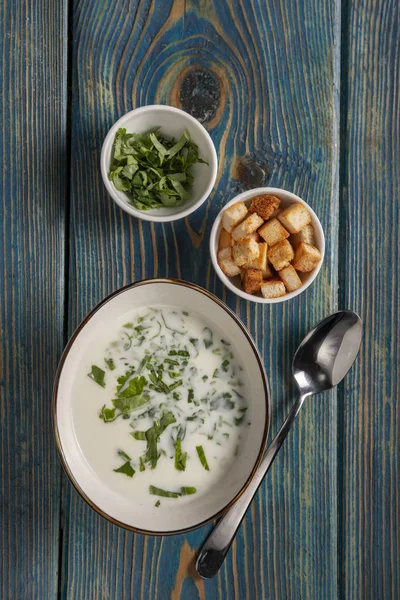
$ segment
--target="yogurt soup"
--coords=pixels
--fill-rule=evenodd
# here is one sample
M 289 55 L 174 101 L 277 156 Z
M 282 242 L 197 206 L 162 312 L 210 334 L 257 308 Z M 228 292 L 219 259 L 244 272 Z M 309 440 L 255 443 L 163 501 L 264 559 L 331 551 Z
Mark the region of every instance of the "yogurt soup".
M 74 384 L 73 419 L 78 442 L 87 462 L 102 482 L 117 493 L 143 504 L 153 503 L 157 506 L 188 501 L 191 495 L 207 494 L 212 485 L 223 485 L 224 474 L 235 467 L 235 461 L 249 428 L 246 374 L 237 359 L 230 342 L 198 316 L 172 307 L 159 305 L 135 311 L 123 325 L 116 323 L 113 335 L 101 339 L 101 333 Z

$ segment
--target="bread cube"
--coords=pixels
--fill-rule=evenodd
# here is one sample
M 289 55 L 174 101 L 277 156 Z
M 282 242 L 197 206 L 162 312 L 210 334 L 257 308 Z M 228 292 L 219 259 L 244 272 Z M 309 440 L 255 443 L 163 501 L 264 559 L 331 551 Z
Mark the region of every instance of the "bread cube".
M 225 210 L 222 217 L 222 225 L 225 230 L 231 233 L 234 228 L 246 217 L 247 213 L 247 208 L 243 202 L 239 202 L 234 204 Z
M 282 209 L 278 209 L 274 211 L 270 217 L 270 219 L 275 218 L 279 217 L 278 216 L 282 211 Z
M 276 196 L 268 195 L 261 195 L 253 198 L 251 205 L 248 212 L 257 214 L 264 220 L 268 220 L 274 212 L 279 206 L 281 201 Z
M 230 247 L 219 251 L 217 256 L 219 265 L 221 269 L 227 277 L 234 277 L 240 273 L 240 267 L 237 266 L 233 259 L 232 252 L 232 248 Z
M 288 240 L 283 240 L 277 244 L 272 247 L 268 252 L 268 258 L 275 270 L 279 271 L 285 267 L 290 264 L 294 257 L 294 252 L 292 247 Z
M 315 234 L 313 226 L 309 224 L 297 233 L 292 235 L 290 239 L 292 244 L 296 249 L 300 242 L 304 242 L 315 246 Z
M 264 242 L 258 244 L 259 249 L 259 253 L 258 257 L 254 260 L 250 262 L 245 264 L 243 267 L 248 269 L 252 268 L 253 269 L 257 269 L 261 270 L 263 277 L 266 278 L 272 277 L 272 272 L 269 266 L 267 258 L 268 245 Z
M 232 248 L 233 254 L 233 259 L 236 264 L 240 267 L 247 263 L 251 262 L 257 258 L 259 254 L 259 245 L 254 239 L 250 238 L 246 238 L 241 241 L 234 244 Z
M 267 243 L 271 247 L 283 240 L 288 238 L 290 234 L 281 224 L 277 218 L 273 218 L 262 226 L 258 231 L 260 235 Z
M 233 243 L 232 237 L 230 233 L 224 229 L 221 229 L 221 230 L 218 243 L 218 249 L 220 250 L 231 247 Z
M 268 262 L 267 262 L 265 266 L 265 269 L 262 270 L 263 278 L 266 279 L 272 278 L 274 275 Z
M 311 272 L 318 264 L 321 259 L 321 254 L 319 250 L 314 246 L 310 244 L 301 241 L 296 250 L 293 265 L 296 270 L 302 272 Z
M 243 276 L 242 281 L 243 288 L 246 293 L 253 294 L 260 291 L 263 280 L 262 274 L 261 270 L 255 269 L 246 269 Z
M 286 295 L 286 291 L 283 282 L 277 279 L 272 279 L 265 282 L 261 285 L 261 292 L 263 297 L 268 299 L 280 297 Z
M 263 223 L 263 219 L 254 213 L 249 215 L 245 220 L 232 231 L 232 236 L 235 241 L 240 241 L 249 236 L 259 228 Z
M 280 278 L 283 282 L 287 291 L 290 292 L 294 291 L 302 286 L 302 282 L 297 273 L 295 269 L 292 265 L 289 265 L 280 270 L 278 274 Z
M 258 243 L 262 242 L 262 238 L 261 237 L 258 233 L 259 232 L 255 231 L 249 236 L 248 237 L 253 239 Z
M 299 203 L 296 203 L 291 205 L 280 213 L 277 217 L 282 224 L 289 232 L 289 233 L 294 234 L 298 232 L 311 222 L 311 214 L 303 204 Z

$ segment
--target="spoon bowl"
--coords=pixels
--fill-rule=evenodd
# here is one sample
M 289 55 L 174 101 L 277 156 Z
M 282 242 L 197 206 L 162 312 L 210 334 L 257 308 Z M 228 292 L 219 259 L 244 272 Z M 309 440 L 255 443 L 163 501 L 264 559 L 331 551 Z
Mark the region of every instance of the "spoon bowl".
M 361 319 L 354 312 L 344 310 L 331 315 L 319 323 L 304 339 L 295 353 L 292 366 L 292 371 L 298 387 L 301 394 L 309 395 L 323 392 L 333 388 L 340 383 L 352 365 L 359 351 L 362 337 L 362 326 Z

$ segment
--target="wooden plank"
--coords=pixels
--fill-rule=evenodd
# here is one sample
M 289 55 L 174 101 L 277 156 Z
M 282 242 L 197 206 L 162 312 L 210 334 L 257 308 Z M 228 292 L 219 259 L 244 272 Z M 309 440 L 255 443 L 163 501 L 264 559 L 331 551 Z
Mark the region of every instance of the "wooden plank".
M 220 1 L 111 2 L 76 1 L 73 22 L 73 80 L 70 298 L 70 331 L 105 294 L 128 282 L 150 276 L 178 276 L 202 284 L 227 301 L 248 324 L 264 355 L 273 395 L 272 434 L 276 431 L 293 400 L 294 388 L 290 378 L 290 363 L 296 346 L 309 327 L 337 306 L 337 185 L 338 85 L 334 49 L 339 43 L 335 0 L 309 0 L 305 3 Z M 337 598 L 336 495 L 336 404 L 329 395 L 307 404 L 263 488 L 254 503 L 223 569 L 215 580 L 203 582 L 193 578 L 193 557 L 209 528 L 162 540 L 129 534 L 110 525 L 91 511 L 66 481 L 64 491 L 64 529 L 62 598 L 241 598 Z M 181 105 L 205 122 L 217 146 L 220 160 L 219 182 L 207 205 L 184 222 L 155 226 L 134 220 L 115 207 L 104 191 L 98 167 L 102 140 L 114 120 L 133 107 L 155 102 Z M 261 308 L 239 301 L 222 287 L 211 268 L 208 252 L 208 235 L 213 219 L 224 203 L 245 186 L 265 183 L 293 190 L 309 202 L 321 218 L 328 241 L 326 260 L 318 280 L 304 295 L 284 305 Z
M 0 279 L 0 598 L 8 599 L 57 598 L 58 576 L 60 489 L 60 468 L 53 440 L 50 405 L 54 373 L 63 346 L 64 264 L 64 213 L 66 194 L 66 4 L 63 0 L 27 2 L 13 2 L 6 0 L 2 4 L 0 23 L 1 89 L 0 102 L 0 161 L 2 172 L 0 207 L 0 253 L 3 261 Z
M 343 417 L 341 427 L 343 455 L 340 490 L 343 501 L 341 518 L 343 542 L 341 578 L 344 598 L 394 599 L 400 597 L 400 480 L 399 339 L 400 306 L 399 293 L 399 212 L 400 178 L 399 145 L 400 65 L 399 4 L 395 0 L 381 1 L 362 0 L 350 3 L 346 18 L 348 33 L 343 50 L 344 86 L 343 115 L 343 150 L 345 154 L 341 208 L 344 242 L 340 252 L 341 304 L 357 310 L 365 321 L 365 337 L 360 360 L 348 379 L 340 399 Z

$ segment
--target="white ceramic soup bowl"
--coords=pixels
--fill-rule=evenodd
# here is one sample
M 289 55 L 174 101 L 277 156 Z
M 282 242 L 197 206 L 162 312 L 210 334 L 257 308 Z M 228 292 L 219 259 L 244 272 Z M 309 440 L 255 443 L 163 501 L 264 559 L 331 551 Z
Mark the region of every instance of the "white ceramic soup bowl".
M 302 199 L 291 192 L 278 188 L 264 187 L 249 190 L 238 195 L 226 204 L 217 216 L 212 227 L 210 238 L 210 253 L 213 265 L 216 272 L 221 281 L 233 292 L 242 298 L 253 302 L 265 304 L 271 304 L 283 302 L 291 299 L 305 291 L 316 278 L 321 268 L 324 259 L 325 249 L 325 238 L 322 226 L 316 214 L 308 204 Z M 286 293 L 286 295 L 281 297 L 270 299 L 263 298 L 261 294 L 250 294 L 245 292 L 242 287 L 240 276 L 230 278 L 225 275 L 218 263 L 218 243 L 220 234 L 222 227 L 222 217 L 225 210 L 232 205 L 239 202 L 243 202 L 249 207 L 253 197 L 265 194 L 274 195 L 281 200 L 280 208 L 284 209 L 293 204 L 298 202 L 305 206 L 311 214 L 311 223 L 314 228 L 316 244 L 321 254 L 321 259 L 318 265 L 312 272 L 306 273 L 298 273 L 303 285 L 295 291 Z
M 200 526 L 219 517 L 241 494 L 249 484 L 262 457 L 267 439 L 270 417 L 269 390 L 263 364 L 254 342 L 246 328 L 234 313 L 217 298 L 202 288 L 182 281 L 166 279 L 149 279 L 130 285 L 117 291 L 101 302 L 85 319 L 74 333 L 63 354 L 56 376 L 53 398 L 53 424 L 56 442 L 62 463 L 71 481 L 79 493 L 94 510 L 113 523 L 137 532 L 158 535 L 180 533 Z M 77 413 L 73 411 L 74 381 L 99 338 L 99 333 L 136 309 L 159 304 L 175 307 L 188 312 L 195 313 L 225 335 L 231 341 L 235 354 L 246 372 L 248 381 L 248 415 L 251 423 L 243 440 L 241 450 L 234 463 L 234 469 L 227 470 L 221 480 L 210 488 L 203 495 L 186 497 L 184 504 L 164 504 L 159 509 L 155 505 L 154 498 L 143 500 L 143 496 L 130 500 L 112 486 L 99 478 L 83 454 L 74 423 Z M 93 443 L 101 443 L 97 437 Z
M 110 196 L 122 209 L 136 218 L 156 222 L 165 222 L 172 221 L 186 217 L 203 204 L 211 193 L 217 176 L 218 162 L 215 147 L 209 134 L 203 125 L 186 112 L 174 107 L 165 105 L 148 105 L 133 110 L 127 113 L 116 122 L 109 131 L 102 146 L 100 166 L 104 184 Z M 185 129 L 189 132 L 192 141 L 198 145 L 199 155 L 207 164 L 198 163 L 191 168 L 194 178 L 193 186 L 190 193 L 190 198 L 181 205 L 176 207 L 153 209 L 144 211 L 136 208 L 125 193 L 117 190 L 112 182 L 107 178 L 112 160 L 115 135 L 119 128 L 125 128 L 128 133 L 135 133 L 142 134 L 159 126 L 162 134 L 179 140 Z

